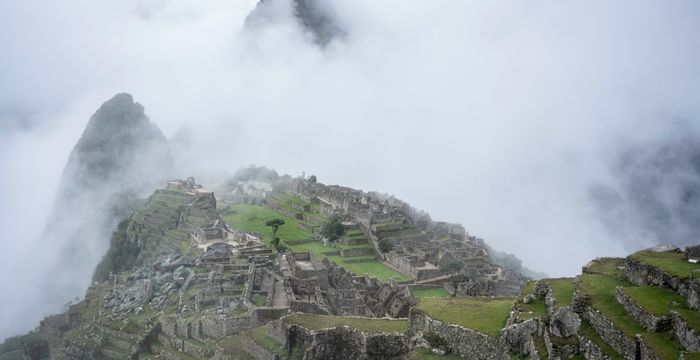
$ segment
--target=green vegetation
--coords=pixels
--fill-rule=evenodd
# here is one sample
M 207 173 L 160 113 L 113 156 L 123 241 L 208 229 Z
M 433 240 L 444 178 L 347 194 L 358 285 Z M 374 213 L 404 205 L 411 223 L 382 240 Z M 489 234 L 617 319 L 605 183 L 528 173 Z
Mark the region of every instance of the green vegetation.
M 255 298 L 255 302 L 256 306 L 260 307 L 264 307 L 266 305 L 267 295 L 257 294 Z
M 385 253 L 391 251 L 393 248 L 393 246 L 390 240 L 386 238 L 382 238 L 384 239 L 379 240 L 378 245 L 379 250 L 383 253 Z
M 434 319 L 462 326 L 479 331 L 487 335 L 498 336 L 501 330 L 505 325 L 514 299 L 498 298 L 466 297 L 468 298 L 431 298 L 422 300 L 417 306 L 417 309 L 423 311 L 429 316 Z
M 579 334 L 592 342 L 597 346 L 609 357 L 614 360 L 621 360 L 624 358 L 621 356 L 604 341 L 588 322 L 583 320 L 579 329 Z
M 550 279 L 544 280 L 549 284 L 553 290 L 556 301 L 554 305 L 556 309 L 559 308 L 569 306 L 572 302 L 575 285 L 572 278 L 560 278 L 558 279 Z
M 314 330 L 319 330 L 337 327 L 348 326 L 355 329 L 369 333 L 380 333 L 384 332 L 395 333 L 406 333 L 408 330 L 408 324 L 407 320 L 380 319 L 374 318 L 347 317 L 326 315 L 294 314 L 284 319 L 289 324 L 294 324 Z
M 273 239 L 272 228 L 266 225 L 267 220 L 278 218 L 284 221 L 288 226 L 280 228 L 277 234 L 282 240 L 299 240 L 312 239 L 314 235 L 309 232 L 298 227 L 300 221 L 291 217 L 285 216 L 265 207 L 254 205 L 236 204 L 238 205 L 231 205 L 222 215 L 225 221 L 231 224 L 234 228 L 257 234 L 265 241 L 269 241 Z
M 545 316 L 547 314 L 547 310 L 546 305 L 544 299 L 539 298 L 535 299 L 529 303 L 525 303 L 521 300 L 526 296 L 533 293 L 536 285 L 536 281 L 529 281 L 521 291 L 521 293 L 517 301 L 517 305 L 521 310 L 521 312 L 517 314 L 518 323 L 532 318 Z
M 342 223 L 342 218 L 336 215 L 331 218 L 328 222 L 324 223 L 319 234 L 332 243 L 340 239 L 345 233 L 345 229 Z
M 653 315 L 660 316 L 666 316 L 670 315 L 671 311 L 675 311 L 687 322 L 689 326 L 697 332 L 700 332 L 700 313 L 687 307 L 687 300 L 676 293 L 668 290 L 653 286 L 644 286 L 642 287 L 629 287 L 621 288 L 621 290 L 646 311 Z
M 17 350 L 16 350 L 0 354 L 0 360 L 21 360 L 25 359 L 23 350 L 19 349 Z
M 389 267 L 380 261 L 375 257 L 367 257 L 368 262 L 351 263 L 345 261 L 349 259 L 357 259 L 355 258 L 345 258 L 338 256 L 329 256 L 329 259 L 334 261 L 341 266 L 357 275 L 361 276 L 366 274 L 379 280 L 384 282 L 392 279 L 398 282 L 402 282 L 410 280 L 409 277 Z
M 623 269 L 625 265 L 625 260 L 622 258 L 601 258 L 592 261 L 586 273 L 604 275 L 621 280 L 625 280 L 625 275 Z
M 338 243 L 333 247 L 328 247 L 317 241 L 300 244 L 288 244 L 285 240 L 304 240 L 313 239 L 313 234 L 298 227 L 300 221 L 291 217 L 285 216 L 268 208 L 256 205 L 237 204 L 228 206 L 221 216 L 235 228 L 254 233 L 259 234 L 266 243 L 274 238 L 272 227 L 266 225 L 266 222 L 272 219 L 279 219 L 285 222 L 286 226 L 280 227 L 277 234 L 288 249 L 295 252 L 310 251 L 320 260 L 326 257 L 348 270 L 358 275 L 366 274 L 382 281 L 386 281 L 391 278 L 398 282 L 410 280 L 407 276 L 387 266 L 375 256 L 357 257 L 343 257 L 333 254 L 329 255 L 323 254 L 335 252 L 340 249 L 365 248 L 368 244 L 347 245 Z M 358 260 L 366 260 L 366 262 L 345 262 Z M 352 236 L 359 236 L 360 232 L 355 231 Z
M 700 270 L 700 264 L 694 264 L 687 261 L 683 253 L 675 252 L 664 252 L 640 251 L 630 256 L 630 258 L 655 267 L 671 275 L 684 279 L 689 278 L 691 272 L 695 270 Z
M 281 356 L 286 356 L 287 352 L 281 344 L 272 339 L 267 335 L 265 326 L 261 326 L 254 329 L 250 330 L 247 334 L 251 339 L 268 350 L 272 352 Z
M 105 281 L 111 272 L 116 273 L 125 271 L 130 269 L 135 263 L 140 251 L 139 245 L 137 241 L 131 241 L 127 237 L 127 229 L 129 225 L 129 219 L 124 219 L 118 225 L 111 238 L 109 250 L 103 257 L 97 266 L 93 275 L 93 281 Z
M 224 350 L 225 354 L 235 354 L 237 359 L 244 360 L 254 360 L 255 358 L 246 353 L 243 348 L 243 334 L 239 334 L 225 338 L 224 338 L 217 343 L 218 347 Z
M 549 356 L 544 339 L 542 336 L 537 336 L 533 338 L 533 339 L 536 351 L 537 351 L 538 355 L 538 357 L 542 359 L 546 359 L 550 357 Z
M 443 298 L 451 296 L 444 288 L 441 287 L 437 288 L 423 288 L 425 289 L 417 288 L 412 288 L 411 291 L 414 297 L 418 299 L 433 298 Z
M 628 315 L 625 309 L 615 300 L 615 288 L 619 286 L 628 286 L 629 284 L 624 281 L 607 276 L 598 274 L 583 274 L 580 286 L 581 293 L 591 297 L 591 305 L 602 313 L 626 336 L 633 337 L 637 334 L 641 334 L 642 338 L 646 341 L 656 354 L 665 359 L 679 358 L 680 353 L 680 345 L 673 341 L 667 334 L 659 333 L 648 333 Z

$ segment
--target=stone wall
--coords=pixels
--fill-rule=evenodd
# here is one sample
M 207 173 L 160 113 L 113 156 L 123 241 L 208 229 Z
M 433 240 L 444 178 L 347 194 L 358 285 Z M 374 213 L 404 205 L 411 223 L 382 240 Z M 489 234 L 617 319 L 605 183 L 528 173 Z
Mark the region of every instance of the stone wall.
M 258 344 L 249 337 L 244 335 L 242 342 L 243 349 L 250 355 L 257 360 L 278 360 L 280 359 L 279 355 L 275 354 L 264 347 Z
M 694 352 L 700 352 L 700 336 L 692 329 L 688 325 L 686 321 L 681 318 L 675 311 L 672 315 L 672 323 L 673 331 L 679 341 L 683 347 L 689 351 Z
M 663 360 L 654 353 L 652 348 L 648 345 L 641 335 L 637 335 L 636 337 L 638 341 L 639 345 L 639 355 L 638 359 L 641 360 Z
M 656 267 L 640 262 L 630 257 L 625 260 L 626 265 L 625 274 L 629 281 L 639 286 L 654 285 L 672 290 L 687 298 L 689 290 L 689 281 L 681 279 L 664 272 Z
M 421 311 L 414 308 L 410 310 L 409 319 L 409 335 L 413 337 L 421 334 L 430 333 L 437 335 L 444 341 L 449 349 L 460 356 L 477 359 L 489 360 L 494 359 L 509 359 L 508 350 L 509 346 L 503 338 L 490 336 L 474 330 L 457 325 L 448 324 L 431 318 Z
M 671 328 L 671 316 L 657 316 L 647 313 L 642 307 L 638 305 L 620 288 L 616 288 L 615 295 L 617 302 L 621 304 L 629 315 L 638 323 L 643 326 L 646 330 L 652 332 L 665 331 Z
M 393 359 L 407 359 L 412 349 L 411 342 L 404 334 L 388 333 L 371 334 L 347 327 L 340 327 L 317 331 L 294 325 L 288 327 L 288 346 L 298 348 L 304 360 L 321 359 L 364 359 L 368 360 Z
M 583 353 L 585 359 L 590 360 L 613 360 L 603 352 L 603 350 L 590 340 L 582 336 L 579 336 L 580 349 Z
M 636 338 L 625 336 L 622 331 L 615 327 L 613 323 L 609 320 L 601 313 L 589 306 L 584 313 L 583 316 L 591 325 L 606 343 L 612 347 L 616 351 L 628 359 L 635 359 L 638 348 L 638 342 Z

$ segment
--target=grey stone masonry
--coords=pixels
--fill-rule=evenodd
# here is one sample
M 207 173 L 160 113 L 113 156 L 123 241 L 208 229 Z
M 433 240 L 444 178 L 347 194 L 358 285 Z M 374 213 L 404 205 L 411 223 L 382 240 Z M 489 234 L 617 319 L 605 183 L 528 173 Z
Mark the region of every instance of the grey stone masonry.
M 509 347 L 504 338 L 487 335 L 480 332 L 457 325 L 448 324 L 438 320 L 433 319 L 423 312 L 414 308 L 410 310 L 409 319 L 409 334 L 411 337 L 426 333 L 432 333 L 440 337 L 446 344 L 449 349 L 460 356 L 475 359 L 492 360 L 509 359 L 508 351 Z
M 647 331 L 654 332 L 665 331 L 671 329 L 671 316 L 659 316 L 653 315 L 644 310 L 643 308 L 634 302 L 634 300 L 625 293 L 623 288 L 619 287 L 615 289 L 615 295 L 617 302 L 621 304 L 629 315 L 638 323 L 644 327 Z
M 635 360 L 638 349 L 638 342 L 636 338 L 624 335 L 621 330 L 617 328 L 614 324 L 601 313 L 592 307 L 588 307 L 584 313 L 583 316 L 591 325 L 604 341 L 625 358 L 631 360 Z

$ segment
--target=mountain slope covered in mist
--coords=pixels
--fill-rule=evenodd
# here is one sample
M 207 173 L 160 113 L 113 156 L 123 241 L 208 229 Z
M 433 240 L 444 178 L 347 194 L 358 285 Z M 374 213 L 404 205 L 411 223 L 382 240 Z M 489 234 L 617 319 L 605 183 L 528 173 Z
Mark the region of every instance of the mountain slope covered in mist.
M 118 221 L 131 212 L 140 204 L 139 198 L 143 192 L 149 192 L 171 173 L 172 160 L 169 154 L 167 141 L 159 129 L 145 115 L 143 106 L 135 102 L 130 94 L 120 93 L 104 103 L 91 117 L 81 137 L 72 150 L 64 170 L 52 209 L 42 234 L 36 241 L 31 254 L 32 262 L 18 265 L 25 277 L 7 285 L 7 301 L 16 305 L 0 307 L 0 315 L 4 319 L 2 332 L 8 333 L 35 323 L 41 315 L 58 311 L 66 302 L 82 294 L 90 283 L 92 272 L 109 245 L 109 238 Z

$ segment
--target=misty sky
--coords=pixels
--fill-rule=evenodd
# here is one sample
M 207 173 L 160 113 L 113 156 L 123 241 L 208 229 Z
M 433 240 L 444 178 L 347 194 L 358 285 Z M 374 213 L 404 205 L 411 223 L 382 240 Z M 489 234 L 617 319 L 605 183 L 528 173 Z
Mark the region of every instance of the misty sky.
M 66 0 L 62 1 L 0 0 L 0 228 L 0 284 L 22 280 L 13 269 L 40 234 L 68 156 L 92 113 L 116 92 L 130 92 L 146 109 L 147 116 L 178 144 L 181 176 L 230 173 L 247 164 L 264 165 L 291 175 L 316 174 L 321 182 L 390 193 L 431 214 L 434 219 L 461 223 L 495 248 L 516 254 L 528 267 L 555 276 L 576 274 L 587 261 L 597 256 L 626 254 L 622 242 L 603 228 L 587 196 L 591 183 L 615 183 L 608 164 L 621 144 L 662 138 L 681 121 L 691 134 L 700 129 L 700 4 L 696 1 L 483 1 L 329 0 L 347 37 L 321 48 L 282 10 L 274 23 L 242 32 L 245 17 L 255 6 L 255 0 Z M 638 248 L 649 245 L 647 240 L 636 243 Z

